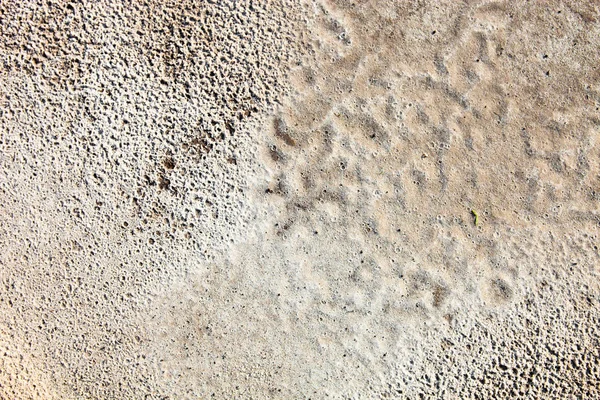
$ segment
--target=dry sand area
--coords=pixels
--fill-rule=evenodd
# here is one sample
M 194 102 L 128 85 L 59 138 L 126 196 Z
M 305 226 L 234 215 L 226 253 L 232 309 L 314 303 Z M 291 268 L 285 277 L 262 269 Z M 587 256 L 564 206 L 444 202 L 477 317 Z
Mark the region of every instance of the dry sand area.
M 0 399 L 600 399 L 600 3 L 593 1 L 205 0 L 183 1 L 0 0 Z

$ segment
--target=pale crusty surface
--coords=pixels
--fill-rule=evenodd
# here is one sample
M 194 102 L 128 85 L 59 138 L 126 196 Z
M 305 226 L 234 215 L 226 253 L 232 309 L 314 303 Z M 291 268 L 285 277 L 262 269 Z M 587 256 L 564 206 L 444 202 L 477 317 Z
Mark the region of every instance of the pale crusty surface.
M 17 1 L 0 3 L 0 399 L 393 398 L 600 398 L 600 305 L 598 232 L 600 225 L 600 10 L 596 2 L 455 2 L 234 0 L 226 1 L 109 2 Z

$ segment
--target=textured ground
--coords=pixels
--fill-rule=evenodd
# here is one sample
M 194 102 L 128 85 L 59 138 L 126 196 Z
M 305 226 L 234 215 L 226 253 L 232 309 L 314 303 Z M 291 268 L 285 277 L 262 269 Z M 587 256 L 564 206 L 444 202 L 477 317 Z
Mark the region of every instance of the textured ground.
M 600 394 L 600 10 L 596 2 L 437 2 L 293 0 L 253 1 L 24 1 L 0 1 L 0 399 L 461 398 L 599 398 Z

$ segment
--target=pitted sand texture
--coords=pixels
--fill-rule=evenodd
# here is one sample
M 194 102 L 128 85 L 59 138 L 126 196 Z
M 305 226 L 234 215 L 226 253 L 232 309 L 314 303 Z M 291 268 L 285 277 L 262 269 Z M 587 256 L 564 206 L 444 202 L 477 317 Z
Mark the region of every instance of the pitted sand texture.
M 2 1 L 0 9 L 0 399 L 151 399 L 596 398 L 600 397 L 600 142 L 600 8 L 596 2 L 442 2 L 289 0 L 249 1 L 151 1 L 136 2 Z

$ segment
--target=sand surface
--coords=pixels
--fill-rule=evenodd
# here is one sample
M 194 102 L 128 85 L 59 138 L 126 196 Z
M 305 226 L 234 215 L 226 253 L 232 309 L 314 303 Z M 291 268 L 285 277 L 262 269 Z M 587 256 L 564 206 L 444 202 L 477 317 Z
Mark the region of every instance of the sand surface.
M 600 398 L 600 5 L 596 2 L 314 0 L 50 1 L 0 1 L 0 399 L 333 399 Z

